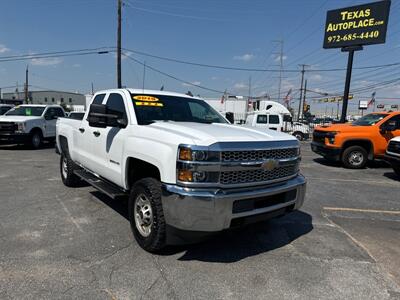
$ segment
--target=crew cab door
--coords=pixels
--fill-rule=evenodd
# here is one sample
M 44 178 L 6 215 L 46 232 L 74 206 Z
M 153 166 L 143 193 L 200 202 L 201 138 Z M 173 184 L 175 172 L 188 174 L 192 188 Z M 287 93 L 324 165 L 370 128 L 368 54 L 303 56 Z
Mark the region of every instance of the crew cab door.
M 93 172 L 97 173 L 102 170 L 100 167 L 102 163 L 102 153 L 100 149 L 101 145 L 100 137 L 102 128 L 90 127 L 87 118 L 91 110 L 91 106 L 89 106 L 88 111 L 76 132 L 74 132 L 74 145 L 77 156 L 76 160 L 86 168 Z M 91 104 L 102 104 L 105 100 L 107 95 L 106 93 L 102 93 L 95 96 Z
M 128 126 L 122 127 L 113 127 L 109 126 L 104 129 L 104 133 L 101 150 L 104 163 L 104 169 L 100 175 L 105 178 L 123 187 L 123 174 L 122 168 L 123 162 L 122 162 L 124 150 L 124 143 L 128 136 Z M 127 101 L 124 101 L 124 94 L 119 92 L 112 92 L 108 97 L 106 103 L 108 112 L 112 114 L 120 115 L 127 125 L 130 124 L 127 104 Z
M 80 160 L 81 164 L 91 171 L 102 177 L 122 186 L 122 156 L 124 148 L 124 141 L 127 136 L 127 128 L 107 126 L 106 128 L 96 127 L 91 126 L 86 118 L 82 123 L 80 130 L 81 134 L 80 143 L 81 141 Z M 119 92 L 112 92 L 106 95 L 97 95 L 93 101 L 94 104 L 106 104 L 108 112 L 112 114 L 122 115 L 127 124 L 129 124 L 129 119 L 125 105 L 124 94 Z
M 56 133 L 56 122 L 59 117 L 64 117 L 64 113 L 62 109 L 58 107 L 49 107 L 44 114 L 44 120 L 45 124 L 44 125 L 44 129 L 45 129 L 43 133 L 45 138 L 46 137 L 55 137 Z
M 378 136 L 378 138 L 374 146 L 375 146 L 375 154 L 380 155 L 384 155 L 385 152 L 388 144 L 389 140 L 395 137 L 400 136 L 400 114 L 394 116 L 387 120 L 378 127 L 380 127 L 390 123 L 390 124 L 394 124 L 396 129 L 393 131 L 387 131 L 385 132 L 379 131 Z

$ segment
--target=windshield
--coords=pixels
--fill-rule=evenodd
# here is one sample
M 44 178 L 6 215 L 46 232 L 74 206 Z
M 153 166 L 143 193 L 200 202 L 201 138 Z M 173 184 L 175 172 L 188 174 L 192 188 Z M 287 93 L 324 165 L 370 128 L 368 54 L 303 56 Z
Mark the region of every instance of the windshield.
M 41 116 L 45 108 L 46 107 L 32 106 L 19 106 L 14 108 L 13 108 L 6 113 L 5 115 L 12 116 Z
M 368 114 L 363 117 L 352 123 L 352 125 L 359 126 L 370 126 L 374 125 L 381 120 L 385 118 L 388 114 Z
M 227 123 L 227 121 L 210 106 L 204 101 L 196 99 L 179 97 L 174 96 L 156 95 L 149 96 L 143 95 L 134 95 L 133 93 L 132 98 L 134 104 L 137 120 L 139 125 L 143 125 L 150 124 L 157 120 L 164 121 L 186 122 L 207 123 Z

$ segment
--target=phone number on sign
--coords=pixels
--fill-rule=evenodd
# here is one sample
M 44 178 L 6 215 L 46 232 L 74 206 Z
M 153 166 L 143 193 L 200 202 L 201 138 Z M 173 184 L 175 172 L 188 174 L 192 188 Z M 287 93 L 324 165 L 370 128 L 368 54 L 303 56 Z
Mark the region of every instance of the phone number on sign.
M 339 42 L 346 41 L 350 41 L 358 39 L 364 39 L 377 38 L 379 35 L 379 31 L 373 31 L 369 32 L 363 32 L 359 34 L 356 33 L 343 35 L 336 35 L 328 36 L 327 40 L 328 40 L 329 43 Z

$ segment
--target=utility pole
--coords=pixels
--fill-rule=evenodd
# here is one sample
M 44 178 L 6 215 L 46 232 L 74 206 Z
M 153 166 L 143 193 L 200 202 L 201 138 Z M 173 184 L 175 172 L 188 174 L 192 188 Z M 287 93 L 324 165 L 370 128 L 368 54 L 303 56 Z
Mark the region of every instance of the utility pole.
M 249 107 L 251 99 L 251 81 L 252 79 L 250 75 L 249 80 L 249 84 L 248 99 L 246 102 L 245 113 L 245 119 L 247 118 Z
M 24 100 L 26 104 L 27 104 L 29 100 L 28 97 L 29 99 L 28 92 L 28 75 L 29 71 L 28 68 L 28 64 L 26 67 L 26 76 L 25 80 L 24 93 Z
M 143 68 L 143 76 L 142 87 L 143 92 L 145 88 L 145 83 L 146 67 L 146 61 L 144 61 Z
M 117 30 L 117 86 L 118 88 L 122 88 L 121 69 L 121 19 L 122 11 L 121 13 L 122 7 L 122 0 L 117 0 L 118 9 L 117 10 L 118 18 L 117 23 L 118 21 Z
M 302 108 L 301 106 L 302 104 L 303 88 L 304 78 L 305 71 L 305 67 L 309 65 L 303 64 L 299 65 L 302 67 L 301 74 L 301 85 L 300 89 L 299 104 L 298 114 L 297 118 L 299 122 Z
M 91 94 L 94 95 L 94 90 L 93 81 L 91 84 Z
M 281 99 L 281 88 L 283 76 L 283 49 L 284 41 L 282 40 L 276 40 L 272 42 L 278 43 L 280 44 L 280 48 L 279 52 L 275 53 L 273 53 L 279 55 L 279 71 L 278 94 L 278 103 Z
M 300 116 L 302 118 L 304 114 L 304 106 L 306 102 L 306 98 L 307 86 L 307 79 L 305 80 L 304 89 L 303 97 L 302 108 L 301 106 L 302 110 L 301 110 L 302 112 Z

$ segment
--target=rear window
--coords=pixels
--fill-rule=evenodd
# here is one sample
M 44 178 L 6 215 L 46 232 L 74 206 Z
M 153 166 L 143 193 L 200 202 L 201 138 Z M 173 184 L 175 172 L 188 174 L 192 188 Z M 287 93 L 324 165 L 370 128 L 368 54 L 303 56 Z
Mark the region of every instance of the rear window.
M 31 106 L 17 106 L 8 111 L 5 115 L 12 116 L 41 116 L 43 112 L 45 109 L 45 107 Z

